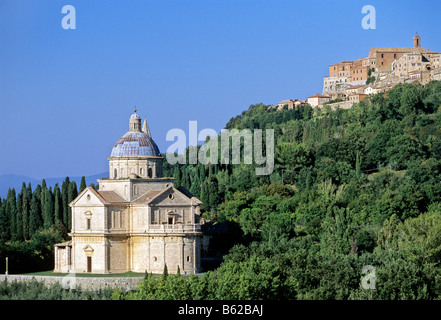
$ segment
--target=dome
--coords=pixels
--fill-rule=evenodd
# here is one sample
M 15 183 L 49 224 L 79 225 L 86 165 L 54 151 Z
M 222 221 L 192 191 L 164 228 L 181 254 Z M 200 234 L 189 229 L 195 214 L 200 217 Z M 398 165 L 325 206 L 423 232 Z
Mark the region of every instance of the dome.
M 136 113 L 136 109 L 135 108 L 135 113 L 131 115 L 130 119 L 141 119 L 139 115 Z
M 111 152 L 111 156 L 160 156 L 159 149 L 156 144 L 153 140 L 148 134 L 141 131 L 137 132 L 129 131 L 120 138 L 116 143 Z

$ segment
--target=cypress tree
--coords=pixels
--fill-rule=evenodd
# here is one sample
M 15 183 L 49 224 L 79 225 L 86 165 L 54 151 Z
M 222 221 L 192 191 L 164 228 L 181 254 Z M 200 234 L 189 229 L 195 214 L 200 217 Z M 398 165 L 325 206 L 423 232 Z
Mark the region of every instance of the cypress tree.
M 360 178 L 361 174 L 361 159 L 360 150 L 357 150 L 356 155 L 356 177 L 359 178 Z
M 209 207 L 209 199 L 208 184 L 206 179 L 202 184 L 201 188 L 200 199 L 203 202 L 202 207 L 204 210 L 208 211 Z
M 219 204 L 220 200 L 218 188 L 218 184 L 217 180 L 213 175 L 213 178 L 211 178 L 207 186 L 208 192 L 209 207 L 214 208 Z
M 196 172 L 193 177 L 192 181 L 191 182 L 191 186 L 189 190 L 194 196 L 198 198 L 200 197 L 201 189 L 201 184 L 199 178 L 198 173 Z
M 199 163 L 197 166 L 198 166 L 199 172 L 200 181 L 203 182 L 205 181 L 206 175 L 205 166 Z
M 15 240 L 19 241 L 23 241 L 24 240 L 23 229 L 23 192 L 25 192 L 26 186 L 23 182 L 21 192 L 17 195 L 16 204 L 16 215 L 15 226 L 16 230 L 15 235 Z
M 44 209 L 42 214 L 43 218 L 43 227 L 46 229 L 51 227 L 54 223 L 54 211 L 53 198 L 51 186 L 50 188 L 45 190 L 44 195 Z
M 167 264 L 164 264 L 163 272 L 162 277 L 163 280 L 166 280 L 168 276 L 168 273 Z
M 63 224 L 67 227 L 69 223 L 68 218 L 69 213 L 68 206 L 68 191 L 70 183 L 69 178 L 67 176 L 62 184 L 61 196 L 62 200 L 63 216 Z
M 213 175 L 213 168 L 211 164 L 207 164 L 206 167 L 207 165 L 208 173 L 207 178 L 210 179 Z
M 42 226 L 43 225 L 41 213 L 41 205 L 40 207 L 41 201 L 40 197 L 41 193 L 41 186 L 39 185 L 38 184 L 32 195 L 30 206 L 29 221 L 29 234 L 31 238 Z
M 27 190 L 27 195 L 30 200 L 32 197 L 32 190 L 31 183 L 28 183 Z
M 30 183 L 29 183 L 27 188 L 23 189 L 24 194 L 23 195 L 23 207 L 22 216 L 23 222 L 22 220 L 23 226 L 23 236 L 25 240 L 29 240 L 30 239 L 29 228 L 29 220 L 30 208 L 30 204 L 32 197 L 32 191 Z
M 60 189 L 58 183 L 56 183 L 54 187 L 54 221 L 55 225 L 57 225 L 62 224 L 63 218 L 63 212 L 61 194 Z
M 42 218 L 43 216 L 43 215 L 45 204 L 45 193 L 47 189 L 47 187 L 45 179 L 43 179 L 42 182 L 40 192 L 40 200 L 41 202 L 40 211 L 42 214 Z
M 182 173 L 182 178 L 181 185 L 186 188 L 189 189 L 190 187 L 190 179 L 188 171 L 185 168 Z
M 6 202 L 0 200 L 0 240 L 4 240 L 9 239 L 10 235 L 9 234 L 9 221 L 8 217 L 6 213 Z
M 6 214 L 8 218 L 9 222 L 9 239 L 16 240 L 16 193 L 14 188 L 8 190 L 8 193 L 6 203 Z
M 85 177 L 86 176 L 82 176 L 80 184 L 79 194 L 80 193 L 87 187 Z
M 76 181 L 73 181 L 69 183 L 68 190 L 68 200 L 67 204 L 68 204 L 74 200 L 77 196 L 78 195 L 77 186 L 75 182 Z M 71 209 L 68 205 L 68 212 L 67 223 L 66 225 L 69 230 L 71 229 Z
M 173 174 L 174 179 L 175 177 L 174 185 L 176 188 L 180 186 L 181 186 L 181 172 L 178 165 L 175 165 L 174 171 Z

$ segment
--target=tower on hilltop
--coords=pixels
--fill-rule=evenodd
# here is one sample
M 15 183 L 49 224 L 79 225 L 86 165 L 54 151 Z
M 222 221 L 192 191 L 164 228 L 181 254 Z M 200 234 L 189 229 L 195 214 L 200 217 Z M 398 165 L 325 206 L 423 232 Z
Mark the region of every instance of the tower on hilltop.
M 413 38 L 413 47 L 416 48 L 420 48 L 421 46 L 421 40 L 420 36 L 416 33 L 416 34 Z

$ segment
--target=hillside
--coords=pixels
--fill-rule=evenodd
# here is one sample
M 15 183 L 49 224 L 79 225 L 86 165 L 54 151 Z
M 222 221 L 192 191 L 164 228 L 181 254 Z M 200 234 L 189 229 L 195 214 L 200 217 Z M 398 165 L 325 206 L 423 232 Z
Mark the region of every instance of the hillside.
M 177 178 L 177 183 L 188 188 L 204 202 L 204 218 L 210 222 L 207 227 L 212 239 L 210 255 L 223 255 L 223 262 L 215 273 L 208 273 L 202 280 L 191 283 L 192 289 L 206 290 L 204 298 L 249 299 L 441 299 L 441 282 L 439 278 L 441 255 L 441 134 L 441 83 L 434 81 L 424 87 L 417 84 L 400 84 L 389 91 L 371 96 L 348 110 L 312 109 L 308 106 L 297 109 L 277 111 L 261 104 L 253 105 L 227 123 L 226 128 L 246 129 L 274 128 L 276 141 L 275 170 L 270 176 L 255 176 L 254 165 L 198 165 L 163 166 Z M 157 290 L 153 297 L 167 299 L 179 297 L 195 299 L 194 295 L 186 296 L 188 281 L 181 280 L 180 291 Z M 374 291 L 363 282 L 370 278 Z M 210 281 L 218 281 L 215 288 L 209 286 Z M 153 280 L 148 286 L 161 285 Z M 373 268 L 363 272 L 367 265 Z M 140 295 L 148 293 L 141 289 Z
M 270 110 L 263 104 L 252 105 L 227 123 L 226 129 L 275 129 L 275 168 L 271 175 L 255 175 L 256 164 L 191 164 L 171 165 L 164 161 L 163 176 L 175 176 L 175 187 L 184 186 L 203 202 L 203 231 L 210 239 L 210 245 L 202 252 L 202 257 L 223 262 L 218 265 L 205 265 L 207 272 L 199 277 L 183 277 L 179 275 L 146 278 L 139 290 L 129 293 L 115 292 L 114 298 L 123 299 L 385 299 L 441 299 L 441 143 L 441 82 L 434 81 L 423 87 L 418 84 L 401 84 L 386 92 L 373 95 L 349 109 L 312 108 L 308 105 L 295 109 Z M 53 191 L 45 185 L 37 185 L 33 191 L 25 187 L 12 192 L 0 204 L 0 259 L 7 255 L 25 263 L 14 264 L 26 270 L 37 265 L 40 270 L 49 269 L 53 263 L 53 244 L 65 238 L 70 226 L 70 211 L 67 205 L 78 193 L 76 182 L 66 181 Z

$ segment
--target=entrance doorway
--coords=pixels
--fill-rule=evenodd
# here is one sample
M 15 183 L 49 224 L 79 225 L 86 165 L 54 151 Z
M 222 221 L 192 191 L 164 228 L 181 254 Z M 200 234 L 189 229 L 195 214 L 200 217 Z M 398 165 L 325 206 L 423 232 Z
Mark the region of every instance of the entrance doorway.
M 92 257 L 87 257 L 87 272 L 90 273 L 92 272 Z

